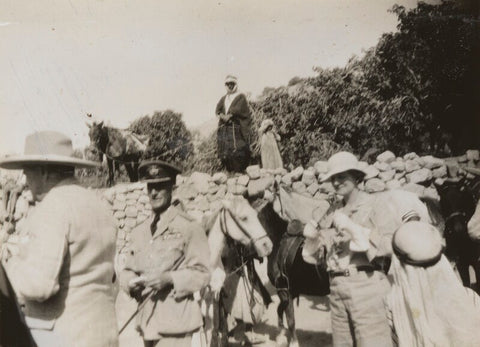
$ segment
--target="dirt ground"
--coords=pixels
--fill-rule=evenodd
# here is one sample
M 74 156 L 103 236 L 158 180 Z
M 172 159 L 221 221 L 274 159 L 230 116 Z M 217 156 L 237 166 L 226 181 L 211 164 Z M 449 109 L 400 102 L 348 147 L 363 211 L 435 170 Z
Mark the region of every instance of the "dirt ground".
M 317 346 L 328 347 L 332 346 L 330 316 L 327 305 L 328 299 L 319 297 L 300 297 L 298 306 L 295 300 L 295 312 L 297 327 L 297 332 L 301 347 L 310 347 Z M 266 343 L 255 345 L 261 347 L 275 347 L 275 339 L 278 333 L 276 313 L 277 301 L 274 297 L 275 301 L 269 307 L 264 317 L 265 321 L 254 328 L 255 332 L 265 337 Z M 117 298 L 116 307 L 119 326 L 123 325 L 131 314 L 135 311 L 136 303 L 130 299 L 121 291 Z M 120 337 L 120 347 L 143 347 L 143 343 L 135 330 L 135 322 L 132 322 Z M 233 347 L 241 346 L 239 342 L 231 339 L 229 344 Z

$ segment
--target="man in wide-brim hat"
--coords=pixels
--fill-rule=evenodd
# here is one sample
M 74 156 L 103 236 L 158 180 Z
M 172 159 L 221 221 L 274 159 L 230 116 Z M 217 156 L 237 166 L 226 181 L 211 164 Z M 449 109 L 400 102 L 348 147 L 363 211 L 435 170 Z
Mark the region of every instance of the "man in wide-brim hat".
M 5 267 L 14 289 L 22 302 L 26 321 L 38 347 L 70 346 L 81 347 L 92 347 L 119 346 L 112 283 L 114 272 L 113 261 L 115 252 L 116 230 L 113 218 L 107 206 L 94 193 L 80 186 L 74 176 L 75 168 L 97 167 L 97 163 L 73 157 L 72 141 L 66 136 L 55 131 L 40 131 L 26 137 L 24 155 L 6 157 L 0 160 L 0 167 L 8 169 L 23 169 L 36 205 L 28 215 L 23 228 L 29 240 L 19 246 L 18 253 L 7 260 Z
M 138 301 L 140 306 L 137 319 L 138 327 L 146 347 L 181 347 L 202 346 L 202 333 L 203 320 L 198 302 L 194 300 L 193 293 L 200 290 L 207 285 L 210 277 L 209 270 L 209 250 L 205 230 L 187 214 L 180 203 L 172 200 L 172 192 L 179 169 L 173 165 L 159 160 L 143 161 L 139 166 L 139 179 L 147 184 L 147 191 L 152 209 L 152 216 L 132 230 L 129 245 L 126 251 L 125 267 L 120 273 L 120 284 L 123 290 Z

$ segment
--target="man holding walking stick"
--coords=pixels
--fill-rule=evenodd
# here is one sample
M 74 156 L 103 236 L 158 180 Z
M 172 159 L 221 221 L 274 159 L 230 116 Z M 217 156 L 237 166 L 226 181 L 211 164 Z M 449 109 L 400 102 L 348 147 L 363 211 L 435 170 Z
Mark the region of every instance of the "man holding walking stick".
M 119 276 L 122 289 L 139 302 L 137 318 L 138 326 L 146 347 L 181 347 L 202 346 L 201 339 L 202 317 L 199 305 L 193 298 L 193 293 L 207 285 L 210 277 L 208 266 L 209 252 L 205 231 L 189 216 L 182 209 L 181 205 L 172 201 L 172 193 L 176 175 L 181 171 L 170 164 L 160 161 L 146 161 L 139 165 L 139 178 L 146 183 L 152 209 L 152 217 L 131 231 L 131 243 L 127 252 L 126 266 Z

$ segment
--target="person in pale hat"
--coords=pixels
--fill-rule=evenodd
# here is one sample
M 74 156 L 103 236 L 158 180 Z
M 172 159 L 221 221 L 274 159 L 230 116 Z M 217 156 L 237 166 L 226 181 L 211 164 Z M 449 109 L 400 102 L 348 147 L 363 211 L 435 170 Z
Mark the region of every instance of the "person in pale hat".
M 19 246 L 18 254 L 11 257 L 4 263 L 10 281 L 23 306 L 26 322 L 38 347 L 70 346 L 75 347 L 114 347 L 118 346 L 118 336 L 113 294 L 114 260 L 116 237 L 116 227 L 108 206 L 94 193 L 80 186 L 74 176 L 74 168 L 97 167 L 98 163 L 73 157 L 72 141 L 63 134 L 52 131 L 40 131 L 26 137 L 24 155 L 6 157 L 0 160 L 0 167 L 8 169 L 23 169 L 30 189 L 36 204 L 28 215 L 22 229 L 28 236 L 28 240 Z
M 157 160 L 141 162 L 138 169 L 140 181 L 145 182 L 153 214 L 141 224 L 134 228 L 131 233 L 131 241 L 126 250 L 125 268 L 119 274 L 121 288 L 129 295 L 139 302 L 139 310 L 137 319 L 138 329 L 146 347 L 180 347 L 203 346 L 205 342 L 202 328 L 203 320 L 198 302 L 194 300 L 193 294 L 209 284 L 209 249 L 205 231 L 184 210 L 182 204 L 172 199 L 173 188 L 180 169 L 166 162 Z
M 303 254 L 305 261 L 311 262 L 317 258 L 319 262 L 325 259 L 330 278 L 330 294 L 333 343 L 334 346 L 392 346 L 392 340 L 383 299 L 389 290 L 390 285 L 386 275 L 391 255 L 391 236 L 402 222 L 402 218 L 408 210 L 420 210 L 420 214 L 428 216 L 426 209 L 420 201 L 406 192 L 394 191 L 386 193 L 382 196 L 375 196 L 359 188 L 366 175 L 355 155 L 346 151 L 333 154 L 327 162 L 328 172 L 321 178 L 321 182 L 331 182 L 336 194 L 344 198 L 342 202 L 318 224 L 313 221 L 305 226 L 304 235 L 308 236 L 306 243 L 316 247 L 306 247 L 313 254 Z M 333 235 L 330 228 L 335 228 Z
M 228 75 L 225 79 L 225 85 L 227 92 L 219 101 L 216 107 L 215 113 L 219 119 L 217 134 L 217 146 L 218 156 L 224 166 L 228 171 L 235 172 L 243 172 L 249 163 L 250 157 L 250 143 L 251 111 L 246 98 L 244 94 L 240 93 L 238 90 L 237 78 L 232 75 Z
M 390 272 L 393 279 L 392 289 L 387 298 L 386 302 L 391 321 L 396 344 L 401 347 L 468 346 L 480 346 L 480 335 L 478 331 L 480 324 L 480 299 L 477 294 L 470 289 L 464 287 L 455 274 L 453 269 L 443 253 L 443 243 L 439 231 L 430 224 L 419 221 L 409 221 L 400 227 L 395 233 L 392 242 L 393 254 Z
M 270 118 L 263 120 L 259 129 L 261 158 L 262 168 L 267 169 L 272 169 L 283 168 L 283 163 L 281 155 L 279 150 L 277 141 L 280 141 L 280 137 L 277 132 L 274 123 Z

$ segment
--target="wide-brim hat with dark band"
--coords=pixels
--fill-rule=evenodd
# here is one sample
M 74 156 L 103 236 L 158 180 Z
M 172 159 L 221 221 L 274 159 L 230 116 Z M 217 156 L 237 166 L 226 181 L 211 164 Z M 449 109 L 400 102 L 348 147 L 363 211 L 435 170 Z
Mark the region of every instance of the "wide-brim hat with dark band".
M 27 136 L 25 142 L 24 155 L 15 155 L 4 157 L 0 159 L 0 167 L 7 169 L 22 169 L 27 166 L 42 165 L 58 165 L 82 168 L 89 168 L 102 166 L 100 163 L 79 158 L 74 157 L 74 152 L 71 139 L 61 133 L 53 131 L 39 131 Z
M 438 263 L 442 256 L 443 248 L 441 237 L 439 231 L 433 226 L 427 223 L 419 221 L 411 221 L 402 225 L 394 234 L 392 241 L 392 248 L 394 253 L 402 263 L 414 266 L 423 267 L 429 267 Z
M 180 174 L 181 172 L 180 168 L 166 162 L 158 160 L 149 160 L 140 163 L 138 170 L 139 178 L 140 181 L 148 183 L 156 183 L 167 182 L 172 181 L 174 184 L 176 179 L 177 174 Z
M 333 155 L 329 158 L 327 163 L 328 171 L 321 179 L 322 183 L 323 182 L 330 180 L 333 176 L 343 172 L 352 171 L 359 175 L 362 179 L 367 173 L 360 168 L 359 167 L 359 162 L 355 155 L 349 152 L 343 151 L 337 153 Z

